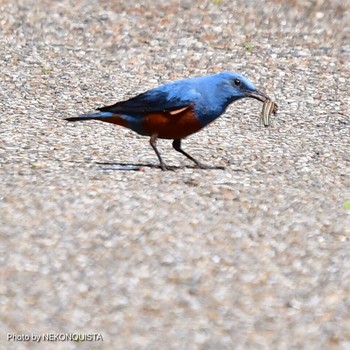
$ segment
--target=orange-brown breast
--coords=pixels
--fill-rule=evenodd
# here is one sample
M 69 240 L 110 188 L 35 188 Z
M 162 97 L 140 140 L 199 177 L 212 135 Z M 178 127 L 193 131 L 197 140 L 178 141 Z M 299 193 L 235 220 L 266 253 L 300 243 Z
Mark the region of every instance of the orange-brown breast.
M 176 111 L 160 113 L 149 114 L 143 117 L 142 127 L 148 135 L 157 134 L 159 138 L 170 139 L 181 139 L 194 133 L 199 131 L 203 127 L 194 116 L 193 106 L 188 107 L 190 108 L 183 108 Z

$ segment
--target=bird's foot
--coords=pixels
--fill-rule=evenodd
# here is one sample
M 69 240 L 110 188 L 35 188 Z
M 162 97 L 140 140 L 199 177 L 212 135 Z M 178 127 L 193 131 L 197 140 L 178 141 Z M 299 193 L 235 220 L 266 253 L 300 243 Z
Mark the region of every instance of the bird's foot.
M 162 171 L 172 170 L 171 167 L 167 166 L 161 159 L 160 157 L 160 167 Z
M 189 167 L 192 168 L 196 168 L 206 170 L 225 170 L 225 167 L 223 166 L 212 166 L 201 163 L 197 161 L 196 161 L 194 167 Z M 188 168 L 186 167 L 188 166 L 171 166 L 167 165 L 163 162 L 159 164 L 162 171 L 174 171 L 178 169 Z

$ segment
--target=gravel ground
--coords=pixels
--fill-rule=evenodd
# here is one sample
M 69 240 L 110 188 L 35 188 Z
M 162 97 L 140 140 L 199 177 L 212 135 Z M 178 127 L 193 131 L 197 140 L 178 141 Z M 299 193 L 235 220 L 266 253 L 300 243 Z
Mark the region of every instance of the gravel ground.
M 1 349 L 350 349 L 350 121 L 349 117 L 350 35 L 350 1 L 271 0 L 153 1 L 126 2 L 112 1 L 11 1 L 1 0 L 0 5 L 1 43 L 0 60 L 0 215 L 0 307 Z M 159 146 L 165 161 L 174 166 L 174 171 L 162 172 L 147 139 L 128 130 L 97 122 L 70 124 L 61 119 L 130 97 L 172 79 L 205 74 L 231 69 L 243 73 L 279 103 L 279 111 L 272 128 L 259 128 L 258 118 L 262 105 L 256 100 L 245 100 L 233 104 L 216 123 L 184 141 L 183 148 L 206 164 L 225 166 L 225 170 L 200 170 L 171 148 L 171 142 L 161 139 Z M 104 341 L 86 342 L 7 342 L 7 334 L 101 333 Z M 141 165 L 140 171 L 119 171 L 120 164 Z

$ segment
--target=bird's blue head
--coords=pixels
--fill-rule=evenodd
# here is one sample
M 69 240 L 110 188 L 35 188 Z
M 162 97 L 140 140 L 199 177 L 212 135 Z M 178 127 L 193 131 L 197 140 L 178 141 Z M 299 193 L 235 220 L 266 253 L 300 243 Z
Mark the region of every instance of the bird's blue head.
M 215 77 L 217 80 L 217 86 L 223 97 L 227 98 L 227 105 L 236 100 L 243 98 L 250 97 L 258 100 L 263 102 L 269 97 L 260 91 L 258 91 L 254 84 L 250 80 L 243 76 L 237 73 L 231 72 L 223 72 L 215 75 Z

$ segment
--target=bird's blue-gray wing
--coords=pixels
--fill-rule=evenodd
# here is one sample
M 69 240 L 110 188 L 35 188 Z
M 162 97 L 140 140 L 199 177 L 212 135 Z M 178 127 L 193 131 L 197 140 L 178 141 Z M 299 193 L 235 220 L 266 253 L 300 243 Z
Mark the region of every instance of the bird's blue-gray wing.
M 195 104 L 199 93 L 183 82 L 179 84 L 168 84 L 146 92 L 136 96 L 128 100 L 116 103 L 116 104 L 100 108 L 98 109 L 102 112 L 109 112 L 117 114 L 140 115 L 163 112 L 169 112 L 185 108 Z

